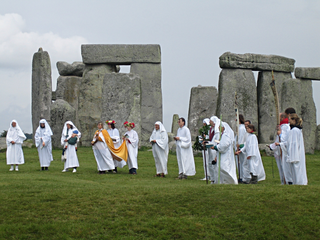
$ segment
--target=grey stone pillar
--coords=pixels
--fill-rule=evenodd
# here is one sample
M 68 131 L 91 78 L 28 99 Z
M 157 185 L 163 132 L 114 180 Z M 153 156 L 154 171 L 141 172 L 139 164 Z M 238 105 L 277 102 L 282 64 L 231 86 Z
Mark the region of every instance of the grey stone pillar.
M 216 114 L 217 100 L 218 93 L 216 87 L 206 87 L 198 86 L 191 89 L 189 106 L 188 121 L 188 128 L 190 129 L 192 140 L 195 141 L 195 137 L 199 135 L 199 130 L 203 125 L 203 118 L 209 118 Z
M 50 122 L 50 108 L 52 100 L 52 85 L 51 68 L 51 64 L 49 55 L 47 51 L 43 51 L 42 48 L 39 48 L 38 52 L 34 53 L 33 57 L 32 66 L 32 117 L 33 137 L 36 130 L 39 125 L 40 118 L 44 118 Z
M 141 80 L 141 135 L 140 137 L 142 146 L 143 145 L 149 146 L 149 139 L 154 127 L 155 122 L 159 121 L 163 122 L 162 103 L 161 77 L 161 64 L 145 63 L 132 63 L 130 73 L 139 75 Z
M 52 143 L 53 147 L 62 148 L 61 143 L 61 135 L 64 125 L 65 121 L 72 121 L 75 125 L 76 119 L 76 110 L 67 102 L 62 99 L 59 99 L 52 103 L 51 110 L 51 118 L 50 118 L 52 125 L 51 123 L 51 128 L 53 132 L 52 141 Z M 82 131 L 79 128 L 80 132 Z
M 245 119 L 250 119 L 257 129 L 258 125 L 258 117 L 257 96 L 255 79 L 253 74 L 251 70 L 241 69 L 223 69 L 219 76 L 218 100 L 217 107 L 217 118 L 222 114 L 222 121 L 227 122 L 234 131 L 236 126 L 235 121 L 236 120 L 234 104 L 235 104 L 235 92 L 237 92 L 239 113 L 243 115 Z
M 292 80 L 284 82 L 282 88 L 282 95 L 281 108 L 284 110 L 289 107 L 293 107 L 298 115 L 303 121 L 303 131 L 302 129 L 304 139 L 305 149 L 306 153 L 310 153 L 313 154 L 314 152 L 316 140 L 316 127 L 317 129 L 316 120 L 316 110 L 313 98 L 312 84 L 312 80 L 298 79 L 292 79 Z
M 275 140 L 275 136 L 277 124 L 275 104 L 274 97 L 270 84 L 272 80 L 272 71 L 261 71 L 258 75 L 257 89 L 258 105 L 259 124 L 258 128 L 259 134 L 259 143 L 270 143 Z M 277 92 L 278 92 L 280 112 L 286 110 L 281 108 L 282 96 L 282 87 L 284 82 L 292 80 L 291 73 L 278 72 L 274 72 L 274 75 Z
M 171 131 L 175 137 L 177 135 L 177 131 L 179 127 L 178 123 L 179 117 L 179 115 L 178 114 L 174 114 L 173 116 L 172 123 Z
M 116 126 L 119 131 L 121 137 L 127 131 L 124 127 L 123 124 L 125 121 L 134 122 L 136 126 L 134 129 L 138 134 L 140 139 L 141 133 L 141 81 L 139 75 L 130 74 L 114 73 L 104 74 L 103 90 L 102 99 L 102 113 L 101 118 L 104 122 L 107 120 L 114 120 L 117 122 Z
M 106 73 L 110 73 L 115 71 L 115 66 L 111 65 L 103 64 L 98 64 L 94 65 L 86 65 L 83 75 L 82 80 L 80 87 L 79 100 L 78 117 L 80 126 L 77 126 L 82 134 L 81 141 L 83 146 L 90 146 L 94 132 L 96 131 L 97 126 L 97 122 L 101 121 L 102 107 L 103 78 Z

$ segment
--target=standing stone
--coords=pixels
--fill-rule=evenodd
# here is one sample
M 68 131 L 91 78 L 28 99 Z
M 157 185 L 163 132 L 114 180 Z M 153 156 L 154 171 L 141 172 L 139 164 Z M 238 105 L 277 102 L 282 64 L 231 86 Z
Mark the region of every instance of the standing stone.
M 179 115 L 178 114 L 174 114 L 173 116 L 172 123 L 171 131 L 175 137 L 177 135 L 177 131 L 179 128 L 178 122 L 179 118 Z
M 76 119 L 76 110 L 67 102 L 62 99 L 57 99 L 51 106 L 51 115 L 50 122 L 54 124 L 51 124 L 51 126 L 52 132 L 53 130 L 52 143 L 53 147 L 60 148 L 62 148 L 61 143 L 61 135 L 64 125 L 65 121 L 72 121 L 75 125 Z
M 251 70 L 239 69 L 223 69 L 219 76 L 219 87 L 217 109 L 217 118 L 222 114 L 222 121 L 227 122 L 234 131 L 236 127 L 236 123 L 235 108 L 234 109 L 235 101 L 235 92 L 237 92 L 238 104 L 239 113 L 243 115 L 245 119 L 251 120 L 252 124 L 257 127 L 258 125 L 258 117 L 257 96 L 255 79 L 253 74 Z
M 104 74 L 103 90 L 102 99 L 102 113 L 101 118 L 104 122 L 107 120 L 114 120 L 118 123 L 116 125 L 122 137 L 127 130 L 124 128 L 123 124 L 125 121 L 134 122 L 136 126 L 134 129 L 138 134 L 140 139 L 141 133 L 141 81 L 139 75 L 130 74 L 114 73 Z
M 115 71 L 115 66 L 103 64 L 97 65 L 86 65 L 82 79 L 81 86 L 80 84 L 79 102 L 78 117 L 80 125 L 79 127 L 77 126 L 82 134 L 81 140 L 83 146 L 90 146 L 92 139 L 97 127 L 97 122 L 101 121 L 102 107 L 102 99 L 103 83 L 104 75 L 107 73 L 111 73 Z
M 316 150 L 320 150 L 320 125 L 318 125 L 316 129 L 316 147 L 315 148 Z
M 141 63 L 133 63 L 131 66 L 130 73 L 139 75 L 141 80 L 141 135 L 141 145 L 146 146 L 150 146 L 149 141 L 150 136 L 154 128 L 155 121 L 162 121 L 163 116 L 162 109 L 162 101 L 161 78 L 161 64 Z
M 33 137 L 36 130 L 39 125 L 40 118 L 44 118 L 48 120 L 50 119 L 50 108 L 52 100 L 52 85 L 51 68 L 51 64 L 49 55 L 47 51 L 43 51 L 42 48 L 39 48 L 38 52 L 34 53 L 33 57 L 32 66 L 32 115 Z
M 275 138 L 277 124 L 275 104 L 274 97 L 270 84 L 272 80 L 272 71 L 262 71 L 264 72 L 259 72 L 258 77 L 257 88 L 258 104 L 259 126 L 258 125 L 259 136 L 258 138 L 260 143 L 269 143 L 274 142 Z M 274 72 L 275 83 L 278 94 L 279 100 L 279 104 L 280 112 L 282 112 L 286 109 L 281 108 L 282 96 L 282 88 L 284 81 L 292 81 L 291 73 Z
M 298 67 L 296 68 L 295 69 L 295 76 L 296 78 L 300 78 L 312 80 L 320 80 L 320 69 L 319 67 L 315 68 L 304 68 Z
M 249 69 L 254 70 L 270 71 L 289 72 L 293 72 L 294 68 L 295 60 L 293 59 L 275 55 L 265 55 L 248 53 L 244 54 L 238 54 L 227 52 L 219 57 L 219 64 L 221 68 Z
M 209 118 L 214 115 L 215 115 L 216 111 L 217 103 L 217 89 L 214 87 L 203 87 L 199 85 L 198 87 L 193 87 L 191 90 L 189 106 L 188 121 L 188 128 L 190 129 L 192 140 L 195 141 L 195 137 L 199 135 L 199 130 L 203 125 L 203 118 Z
M 81 77 L 71 76 L 59 76 L 57 80 L 56 97 L 56 99 L 62 99 L 69 103 L 75 110 L 76 112 L 76 119 L 73 123 L 77 126 L 79 126 L 78 115 L 79 101 L 80 87 L 82 79 Z
M 83 62 L 86 64 L 99 64 L 104 63 L 108 64 L 129 65 L 132 63 L 161 63 L 161 54 L 160 45 L 153 44 L 138 45 L 116 44 L 86 44 L 81 46 L 81 51 Z
M 316 138 L 316 127 L 317 129 L 316 120 L 316 109 L 313 98 L 312 89 L 312 80 L 292 79 L 292 80 L 284 82 L 282 88 L 282 99 L 281 106 L 284 110 L 289 107 L 293 107 L 296 111 L 299 117 L 303 119 L 303 133 L 305 149 L 305 152 L 313 154 L 314 153 Z

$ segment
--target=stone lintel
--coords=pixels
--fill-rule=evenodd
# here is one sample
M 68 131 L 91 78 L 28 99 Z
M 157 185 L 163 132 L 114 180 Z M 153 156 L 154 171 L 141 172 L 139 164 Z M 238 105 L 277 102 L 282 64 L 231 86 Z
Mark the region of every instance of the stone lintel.
M 129 65 L 132 63 L 161 63 L 161 52 L 160 45 L 154 44 L 137 45 L 121 44 L 85 44 L 81 46 L 81 51 L 83 63 L 88 64 L 98 64 L 103 63 L 110 64 Z

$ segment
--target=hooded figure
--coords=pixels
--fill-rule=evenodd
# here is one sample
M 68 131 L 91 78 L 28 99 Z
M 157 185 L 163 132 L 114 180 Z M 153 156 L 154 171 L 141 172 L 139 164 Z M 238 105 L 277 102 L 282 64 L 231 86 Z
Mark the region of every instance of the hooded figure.
M 206 151 L 202 150 L 203 162 L 204 174 L 204 178 L 201 180 L 206 180 L 206 175 L 210 181 L 210 176 L 209 165 L 213 165 L 212 164 L 209 160 L 209 153 L 207 153 L 211 150 L 207 149 Z M 209 126 L 210 124 L 210 120 L 209 118 L 205 118 L 204 120 L 203 118 L 203 124 L 204 126 L 207 125 Z M 205 139 L 202 140 L 207 141 L 209 140 L 209 136 L 210 130 L 209 131 L 205 133 Z M 206 165 L 207 167 L 207 172 L 206 169 Z
M 63 145 L 65 149 L 65 158 L 64 168 L 61 172 L 67 172 L 69 168 L 73 168 L 73 173 L 77 172 L 77 167 L 79 167 L 79 163 L 76 152 L 77 148 L 77 143 L 81 137 L 81 133 L 77 128 L 71 121 L 67 121 L 64 125 L 61 136 L 61 145 Z M 77 138 L 76 142 L 70 141 L 71 139 L 76 137 L 78 137 Z
M 168 152 L 169 152 L 168 145 L 168 135 L 163 125 L 160 121 L 155 122 L 155 127 L 150 137 L 150 141 L 152 145 L 152 150 L 155 161 L 157 175 L 155 176 L 163 177 L 168 174 L 167 170 Z
M 233 184 L 238 184 L 234 154 L 233 148 L 234 144 L 234 132 L 226 122 L 221 122 L 223 123 L 220 123 L 224 129 L 221 136 L 220 143 L 213 148 L 219 152 L 219 156 L 217 160 L 217 165 L 219 168 L 219 160 L 220 162 L 220 183 Z
M 22 144 L 26 137 L 19 126 L 17 121 L 16 120 L 12 120 L 9 127 L 6 137 L 7 151 L 6 150 L 7 165 L 11 165 L 10 171 L 14 170 L 14 164 L 16 164 L 16 168 L 15 170 L 18 171 L 18 165 L 23 164 L 24 164 L 24 157 L 22 148 Z
M 138 169 L 138 164 L 137 160 L 139 143 L 139 137 L 136 131 L 132 129 L 136 126 L 135 125 L 133 122 L 125 122 L 124 124 L 128 131 L 124 134 L 123 142 L 124 141 L 126 141 L 127 148 L 128 154 L 128 158 L 127 162 L 129 170 L 129 173 L 134 175 L 137 174 L 136 169 Z
M 41 169 L 42 170 L 47 170 L 50 165 L 51 161 L 53 161 L 52 150 L 51 136 L 53 135 L 52 131 L 49 125 L 45 119 L 41 119 L 39 123 L 39 125 L 35 133 L 35 143 L 38 150 L 39 158 Z

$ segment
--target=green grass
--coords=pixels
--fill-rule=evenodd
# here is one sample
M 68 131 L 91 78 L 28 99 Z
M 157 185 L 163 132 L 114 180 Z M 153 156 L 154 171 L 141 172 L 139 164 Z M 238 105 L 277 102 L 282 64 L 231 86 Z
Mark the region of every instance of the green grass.
M 138 158 L 139 167 L 137 176 L 129 175 L 127 166 L 115 174 L 98 175 L 95 161 L 91 148 L 79 148 L 78 155 L 80 166 L 77 173 L 61 173 L 64 164 L 60 160 L 61 150 L 53 150 L 54 159 L 48 171 L 40 171 L 37 150 L 24 148 L 25 164 L 19 167 L 20 172 L 10 172 L 5 160 L 5 152 L 0 152 L 0 239 L 320 239 L 320 200 L 319 151 L 314 155 L 307 155 L 308 186 L 281 186 L 274 158 L 264 156 L 263 160 L 267 179 L 257 185 L 211 185 L 199 180 L 204 177 L 201 157 L 195 157 L 197 172 L 196 176 L 183 180 L 176 180 L 178 169 L 176 155 L 169 155 L 168 174 L 166 178 L 153 178 L 156 172 L 151 151 L 140 151 Z M 272 179 L 272 160 L 275 177 Z

